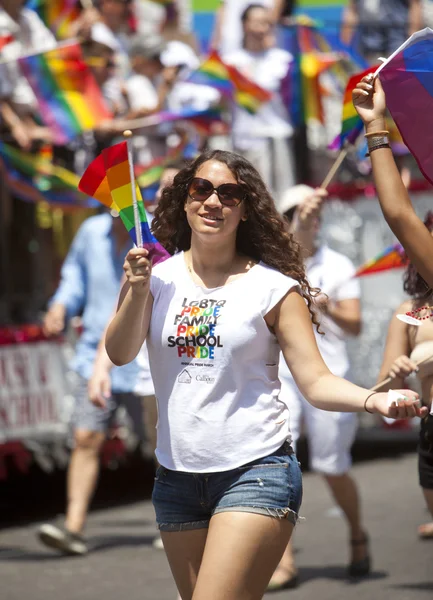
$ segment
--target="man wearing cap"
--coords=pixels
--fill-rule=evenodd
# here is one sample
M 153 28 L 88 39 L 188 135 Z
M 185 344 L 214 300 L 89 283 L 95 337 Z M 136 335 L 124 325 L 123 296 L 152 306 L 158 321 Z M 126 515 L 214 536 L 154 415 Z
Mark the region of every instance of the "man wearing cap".
M 316 299 L 317 308 L 320 312 L 320 328 L 324 335 L 316 333 L 318 346 L 326 363 L 333 373 L 342 377 L 347 377 L 349 363 L 346 346 L 346 335 L 359 335 L 361 326 L 360 289 L 358 280 L 353 278 L 356 269 L 348 258 L 318 241 L 321 204 L 326 192 L 320 189 L 315 190 L 305 185 L 298 185 L 287 190 L 281 200 L 279 209 L 289 222 L 292 232 L 304 249 L 307 276 L 311 285 L 322 290 Z M 305 425 L 305 432 L 308 440 L 311 469 L 323 475 L 337 503 L 344 513 L 350 530 L 351 561 L 349 567 L 349 576 L 365 576 L 370 570 L 367 537 L 361 519 L 358 491 L 355 483 L 349 473 L 351 462 L 351 448 L 357 428 L 356 414 L 348 413 L 332 413 L 314 408 L 302 397 L 283 359 L 280 363 L 281 398 L 290 408 L 290 427 L 294 442 L 300 437 L 302 418 Z M 270 583 L 271 590 L 293 587 L 298 583 L 292 548 L 290 543 Z

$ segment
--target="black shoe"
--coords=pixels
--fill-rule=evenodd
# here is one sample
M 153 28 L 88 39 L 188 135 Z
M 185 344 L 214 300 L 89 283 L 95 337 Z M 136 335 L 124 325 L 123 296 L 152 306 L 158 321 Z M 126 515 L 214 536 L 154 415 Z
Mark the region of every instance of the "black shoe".
M 38 536 L 41 542 L 46 546 L 68 555 L 87 555 L 88 549 L 84 539 L 81 535 L 71 532 L 65 528 L 49 524 L 43 524 L 38 531 Z
M 365 577 L 370 573 L 371 569 L 371 561 L 368 549 L 369 542 L 367 534 L 362 539 L 358 540 L 351 540 L 350 542 L 351 546 L 358 546 L 365 545 L 367 551 L 366 555 L 363 559 L 356 561 L 352 561 L 348 568 L 348 573 L 350 577 L 354 578 Z

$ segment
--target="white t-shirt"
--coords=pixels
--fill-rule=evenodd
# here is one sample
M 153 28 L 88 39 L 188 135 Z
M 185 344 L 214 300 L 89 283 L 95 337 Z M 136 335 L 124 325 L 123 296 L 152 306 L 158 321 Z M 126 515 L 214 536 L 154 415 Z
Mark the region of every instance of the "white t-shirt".
M 1 97 L 10 97 L 17 110 L 27 114 L 37 107 L 36 99 L 32 90 L 26 79 L 22 74 L 16 59 L 37 52 L 43 52 L 53 49 L 57 43 L 54 36 L 34 11 L 24 8 L 21 11 L 18 21 L 14 21 L 4 9 L 0 7 L 0 39 L 9 35 L 13 36 L 13 41 L 5 45 L 0 51 L 0 61 L 10 61 L 0 65 Z
M 219 50 L 223 54 L 235 51 L 242 47 L 243 35 L 243 29 L 241 19 L 242 14 L 249 5 L 253 4 L 252 0 L 224 0 L 224 20 L 222 29 L 221 44 Z M 259 0 L 258 4 L 263 5 L 269 8 L 273 7 L 275 0 Z
M 354 277 L 356 270 L 350 259 L 322 244 L 313 257 L 306 259 L 306 271 L 307 277 L 312 287 L 316 287 L 329 296 L 330 303 L 344 300 L 360 298 L 361 294 L 359 280 Z M 349 368 L 349 361 L 346 346 L 346 335 L 343 329 L 330 317 L 322 315 L 320 328 L 325 334 L 321 335 L 315 330 L 316 338 L 319 349 L 326 364 L 335 375 L 342 377 L 346 374 Z M 282 359 L 280 365 L 282 376 L 291 377 L 290 372 Z
M 278 48 L 272 48 L 260 53 L 255 53 L 242 49 L 224 56 L 224 61 L 238 68 L 241 73 L 264 89 L 272 93 L 271 101 L 263 104 L 255 114 L 251 114 L 236 104 L 234 107 L 232 133 L 234 146 L 240 149 L 249 149 L 263 143 L 261 138 L 272 137 L 288 137 L 292 135 L 293 128 L 290 122 L 288 110 L 283 101 L 280 92 L 282 82 L 287 74 L 293 59 L 291 53 Z
M 257 264 L 246 274 L 224 286 L 212 289 L 198 287 L 189 276 L 182 252 L 153 268 L 151 286 L 154 303 L 147 342 L 159 413 L 156 456 L 162 465 L 170 469 L 191 472 L 215 472 L 229 470 L 274 452 L 290 437 L 288 408 L 279 400 L 280 386 L 278 367 L 280 349 L 275 336 L 268 329 L 264 317 L 290 289 L 298 285 L 296 281 L 261 263 Z

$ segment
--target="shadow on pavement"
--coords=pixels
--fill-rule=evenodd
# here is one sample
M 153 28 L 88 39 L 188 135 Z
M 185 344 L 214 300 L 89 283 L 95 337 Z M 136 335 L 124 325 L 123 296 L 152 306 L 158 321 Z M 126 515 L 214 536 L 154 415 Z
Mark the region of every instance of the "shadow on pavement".
M 389 576 L 388 572 L 382 571 L 372 571 L 368 576 L 360 578 L 349 578 L 347 574 L 347 567 L 339 565 L 321 565 L 319 566 L 305 567 L 299 568 L 299 578 L 301 583 L 305 583 L 310 580 L 319 579 L 345 580 L 348 585 L 356 585 L 365 582 L 387 578 Z
M 155 536 L 150 536 L 110 535 L 102 535 L 100 536 L 95 536 L 89 539 L 88 547 L 90 553 L 107 551 L 113 548 L 119 549 L 121 547 L 130 547 L 151 546 Z
M 151 526 L 156 529 L 155 520 L 141 519 L 143 520 L 126 519 L 121 520 L 95 520 L 92 522 L 93 526 L 98 527 L 128 527 L 139 528 Z
M 433 581 L 429 581 L 431 582 L 422 582 L 403 584 L 394 585 L 390 586 L 392 589 L 411 590 L 429 591 L 433 591 Z

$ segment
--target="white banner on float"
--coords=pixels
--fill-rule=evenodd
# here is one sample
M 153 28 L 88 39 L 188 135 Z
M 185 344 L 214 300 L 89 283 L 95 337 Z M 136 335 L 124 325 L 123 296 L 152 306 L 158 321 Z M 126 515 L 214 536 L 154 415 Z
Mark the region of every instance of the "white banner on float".
M 51 342 L 39 342 L 28 344 L 19 344 L 0 347 L 0 443 L 9 440 L 21 440 L 45 437 L 46 434 L 63 433 L 66 429 L 65 421 L 62 417 L 64 400 L 68 393 L 68 388 L 65 362 L 62 349 L 60 344 Z

